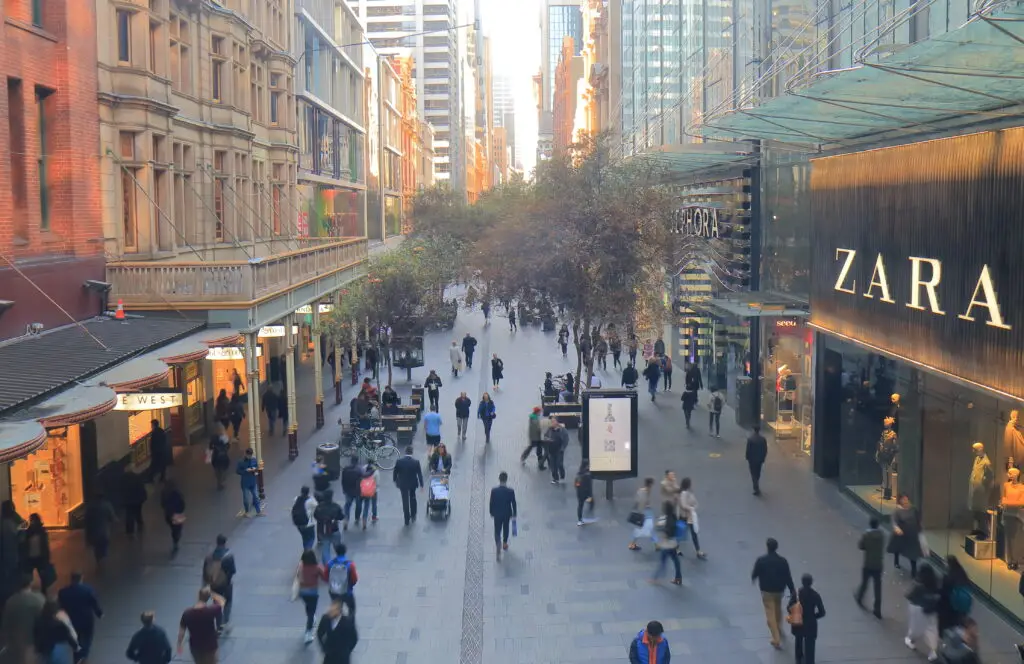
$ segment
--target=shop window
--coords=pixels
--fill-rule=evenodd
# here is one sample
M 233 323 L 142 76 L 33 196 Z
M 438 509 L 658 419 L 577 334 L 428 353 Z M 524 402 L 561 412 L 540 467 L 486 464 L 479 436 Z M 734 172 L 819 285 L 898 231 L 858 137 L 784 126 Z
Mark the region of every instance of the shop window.
M 80 431 L 78 425 L 64 428 L 48 429 L 46 443 L 38 451 L 12 463 L 10 467 L 11 495 L 18 512 L 26 518 L 33 513 L 39 514 L 45 526 L 59 528 L 71 526 L 70 513 L 83 503 Z

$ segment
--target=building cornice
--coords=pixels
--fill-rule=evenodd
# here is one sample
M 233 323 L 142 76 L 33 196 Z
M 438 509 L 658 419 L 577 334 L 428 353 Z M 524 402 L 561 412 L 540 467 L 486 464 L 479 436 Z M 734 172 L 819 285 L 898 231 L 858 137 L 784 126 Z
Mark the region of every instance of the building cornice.
M 99 103 L 113 108 L 120 107 L 136 108 L 147 111 L 156 112 L 168 117 L 174 117 L 179 113 L 180 109 L 170 104 L 148 97 L 142 97 L 134 95 L 124 95 L 108 92 L 98 92 L 98 99 Z

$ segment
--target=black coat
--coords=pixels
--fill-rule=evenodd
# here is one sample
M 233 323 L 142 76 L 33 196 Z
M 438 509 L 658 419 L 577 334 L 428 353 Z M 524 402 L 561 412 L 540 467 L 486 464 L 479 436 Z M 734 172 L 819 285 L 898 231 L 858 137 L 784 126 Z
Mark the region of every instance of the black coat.
M 436 376 L 429 376 L 425 382 L 424 385 L 428 392 L 438 393 L 443 384 L 440 378 Z
M 514 490 L 506 486 L 499 486 L 492 488 L 489 504 L 489 513 L 492 518 L 500 520 L 516 517 L 517 513 L 517 504 Z
M 172 648 L 165 631 L 156 625 L 152 625 L 138 630 L 133 636 L 126 651 L 126 659 L 139 664 L 168 664 L 172 658 Z
M 172 457 L 170 448 L 165 430 L 161 428 L 157 428 L 152 430 L 150 437 L 151 466 L 155 468 L 161 468 L 170 465 Z
M 424 485 L 422 470 L 420 463 L 413 456 L 406 455 L 398 460 L 393 471 L 393 479 L 395 483 L 400 489 L 412 491 Z
M 317 630 L 317 640 L 324 654 L 324 664 L 350 664 L 352 652 L 358 642 L 358 635 L 354 620 L 349 617 L 342 617 L 336 627 L 332 627 L 332 621 L 329 615 L 325 614 L 321 617 Z
M 469 418 L 471 410 L 472 400 L 467 397 L 464 399 L 460 397 L 455 402 L 456 418 Z
M 768 448 L 766 439 L 757 432 L 747 438 L 745 457 L 749 464 L 754 465 L 762 465 L 766 460 Z
M 350 465 L 342 469 L 341 474 L 341 484 L 343 493 L 347 497 L 359 497 L 361 494 L 360 483 L 364 476 L 363 468 L 357 465 Z
M 892 513 L 892 523 L 894 527 L 899 527 L 903 534 L 898 536 L 894 531 L 890 538 L 886 551 L 906 557 L 911 560 L 916 560 L 922 557 L 923 553 L 920 543 L 921 524 L 919 512 L 912 507 L 907 509 L 899 508 Z
M 491 360 L 491 365 L 492 379 L 499 379 L 503 378 L 503 369 L 504 365 L 502 360 L 500 358 L 496 358 Z
M 131 472 L 126 472 L 122 478 L 122 503 L 126 506 L 141 506 L 147 500 L 148 495 L 143 478 L 138 474 Z
M 816 638 L 818 634 L 818 620 L 826 616 L 821 596 L 812 588 L 801 587 L 797 593 L 797 599 L 802 605 L 803 626 L 792 626 L 792 634 L 812 638 Z M 791 599 L 789 606 L 791 607 L 795 601 Z
M 588 498 L 593 496 L 593 478 L 589 470 L 578 473 L 575 479 L 577 498 Z

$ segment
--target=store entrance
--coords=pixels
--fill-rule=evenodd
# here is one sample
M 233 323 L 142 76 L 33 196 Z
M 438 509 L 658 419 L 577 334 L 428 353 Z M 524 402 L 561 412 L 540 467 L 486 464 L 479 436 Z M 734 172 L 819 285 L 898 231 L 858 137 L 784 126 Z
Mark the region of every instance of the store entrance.
M 10 468 L 11 494 L 17 510 L 24 518 L 33 513 L 38 513 L 48 528 L 65 528 L 71 526 L 71 514 L 83 501 L 81 461 L 80 429 L 78 425 L 66 427 L 49 429 L 46 443 L 38 450 L 27 457 L 13 462 Z

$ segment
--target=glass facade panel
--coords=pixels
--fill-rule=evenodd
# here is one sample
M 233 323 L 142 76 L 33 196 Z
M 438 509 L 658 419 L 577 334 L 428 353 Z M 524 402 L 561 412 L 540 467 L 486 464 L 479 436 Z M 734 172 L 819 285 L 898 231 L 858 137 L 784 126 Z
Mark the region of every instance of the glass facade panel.
M 762 237 L 761 290 L 782 293 L 806 300 L 810 294 L 811 234 L 811 196 L 810 187 L 811 165 L 808 161 L 791 157 L 787 154 L 768 150 L 765 154 L 761 171 L 763 192 L 762 201 Z
M 763 343 L 762 418 L 764 427 L 773 433 L 775 440 L 790 440 L 795 442 L 803 453 L 810 454 L 812 437 L 813 389 L 813 351 L 814 333 L 802 319 L 763 317 L 760 320 Z
M 52 528 L 70 527 L 71 523 L 71 512 L 83 502 L 80 433 L 79 425 L 67 427 L 48 429 L 46 442 L 42 448 L 22 459 L 14 461 L 10 466 L 11 496 L 18 512 L 26 518 L 33 513 L 38 513 L 47 527 Z

